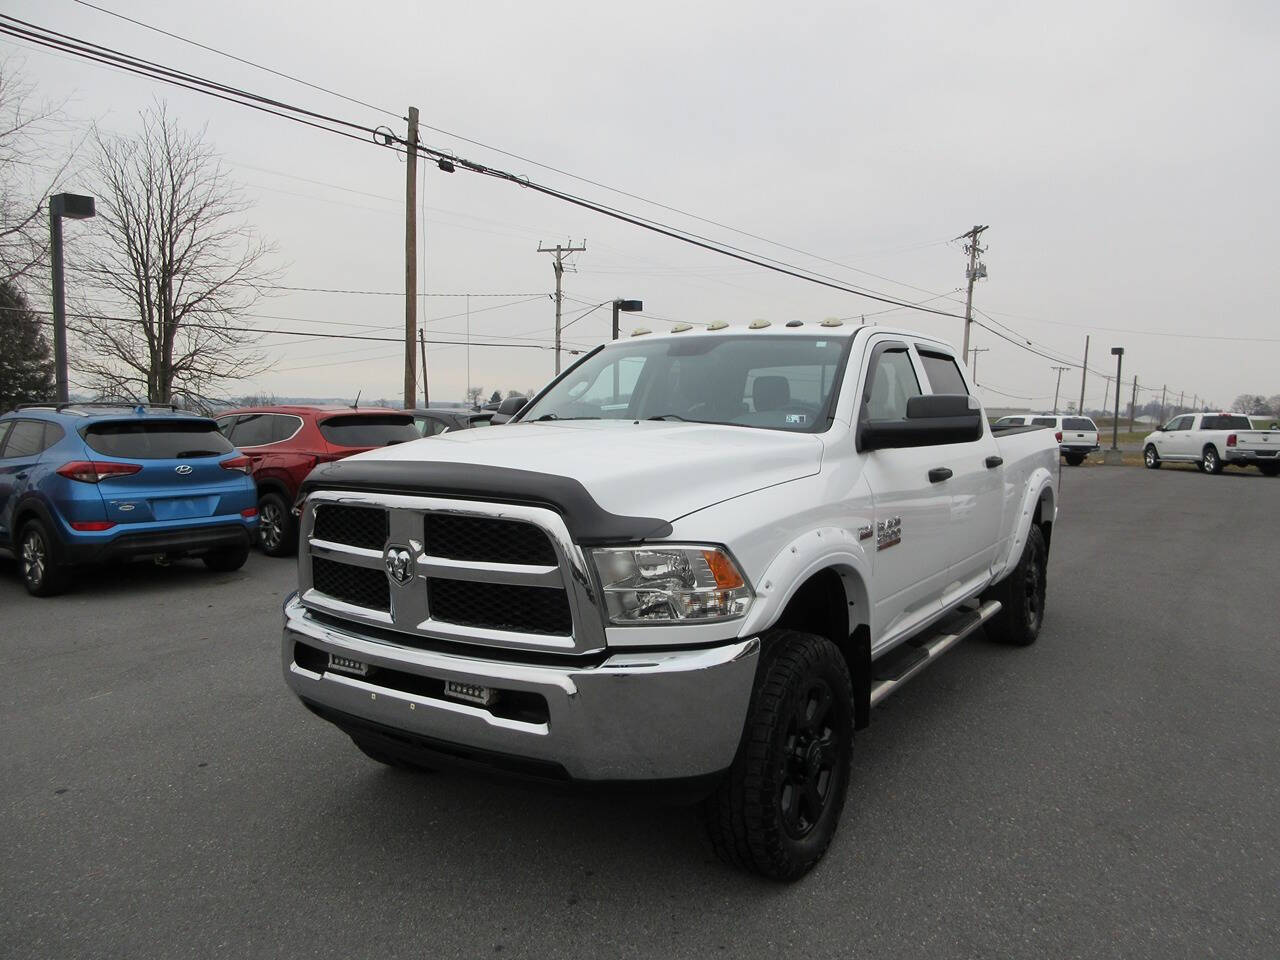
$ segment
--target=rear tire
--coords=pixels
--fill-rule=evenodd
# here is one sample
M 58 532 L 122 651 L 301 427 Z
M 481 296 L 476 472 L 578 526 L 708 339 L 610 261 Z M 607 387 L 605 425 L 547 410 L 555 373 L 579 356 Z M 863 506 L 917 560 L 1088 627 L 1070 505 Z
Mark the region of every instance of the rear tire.
M 44 597 L 56 595 L 66 590 L 70 582 L 70 568 L 58 563 L 54 550 L 54 540 L 41 520 L 33 519 L 23 525 L 18 541 L 18 563 L 25 587 L 31 596 Z
M 240 569 L 247 561 L 250 551 L 248 545 L 218 549 L 205 554 L 202 559 L 207 568 L 216 572 L 233 572 Z
M 1161 466 L 1161 461 L 1158 453 L 1154 445 L 1148 444 L 1144 449 L 1144 460 L 1145 466 L 1149 469 L 1159 469 Z
M 1072 466 L 1078 466 L 1082 464 L 1086 458 L 1085 455 L 1079 454 L 1067 454 L 1066 459 L 1067 463 Z
M 1280 474 L 1280 463 L 1269 463 L 1265 464 L 1258 464 L 1258 468 L 1263 475 L 1269 477 L 1274 477 Z
M 832 642 L 819 636 L 787 630 L 773 630 L 764 637 L 768 658 L 759 665 L 743 734 L 734 763 L 713 794 L 702 805 L 703 820 L 713 849 L 725 863 L 778 880 L 796 880 L 820 861 L 835 834 L 845 799 L 851 762 L 853 731 L 853 692 L 844 657 Z
M 261 495 L 258 502 L 259 529 L 259 541 L 264 553 L 274 557 L 283 557 L 291 555 L 296 551 L 298 534 L 296 521 L 284 498 L 279 493 L 269 492 Z
M 1202 453 L 1202 458 L 1200 462 L 1200 467 L 1203 472 L 1207 474 L 1221 474 L 1223 468 L 1223 464 L 1215 447 L 1211 444 L 1205 447 Z
M 983 602 L 993 599 L 1001 601 L 1002 609 L 985 624 L 986 636 L 999 643 L 1016 646 L 1028 646 L 1036 642 L 1043 620 L 1046 591 L 1047 550 L 1042 532 L 1039 527 L 1033 524 L 1017 566 L 1010 575 L 983 594 Z

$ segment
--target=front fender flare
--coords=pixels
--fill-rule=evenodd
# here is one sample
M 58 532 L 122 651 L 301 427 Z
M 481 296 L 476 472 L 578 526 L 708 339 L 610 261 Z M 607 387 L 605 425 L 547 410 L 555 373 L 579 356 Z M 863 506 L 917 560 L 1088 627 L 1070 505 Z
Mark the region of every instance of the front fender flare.
M 870 581 L 870 561 L 854 533 L 841 527 L 825 526 L 811 530 L 795 538 L 782 548 L 755 583 L 756 599 L 740 632 L 740 636 L 754 635 L 775 623 L 799 588 L 813 575 L 823 569 L 832 568 L 841 576 L 850 605 L 849 632 L 860 622 L 870 623 L 870 611 L 867 585 Z
M 1044 467 L 1040 467 L 1031 472 L 1016 521 L 1015 532 L 1004 555 L 998 559 L 992 570 L 992 582 L 999 581 L 1011 570 L 1021 556 L 1038 506 L 1042 499 L 1046 501 L 1046 507 L 1041 513 L 1041 520 L 1051 522 L 1056 519 L 1057 507 L 1056 490 L 1053 473 Z

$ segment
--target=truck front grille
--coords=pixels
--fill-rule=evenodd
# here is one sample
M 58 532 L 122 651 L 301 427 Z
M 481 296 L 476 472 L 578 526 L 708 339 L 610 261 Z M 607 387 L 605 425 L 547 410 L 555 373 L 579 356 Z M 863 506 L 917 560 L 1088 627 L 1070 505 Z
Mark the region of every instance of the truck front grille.
M 388 538 L 388 518 L 386 509 L 350 506 L 342 504 L 326 504 L 317 508 L 313 536 L 318 539 L 365 548 L 382 550 Z
M 564 589 L 486 583 L 430 577 L 427 581 L 428 601 L 433 618 L 451 623 L 496 630 L 567 636 L 572 633 L 572 616 Z
M 309 495 L 302 517 L 302 544 L 299 568 L 301 601 L 321 613 L 432 641 L 561 652 L 593 652 L 604 648 L 604 623 L 582 550 L 572 543 L 561 515 L 544 506 L 492 504 L 395 494 L 319 491 Z
M 557 561 L 554 549 L 546 534 L 532 524 L 504 519 L 450 514 L 428 514 L 424 521 L 425 550 L 431 555 L 456 560 L 547 566 L 555 566 Z
M 355 566 L 314 556 L 311 560 L 312 568 L 312 582 L 316 590 L 339 601 L 356 606 L 386 613 L 390 611 L 390 591 L 386 575 L 382 570 Z

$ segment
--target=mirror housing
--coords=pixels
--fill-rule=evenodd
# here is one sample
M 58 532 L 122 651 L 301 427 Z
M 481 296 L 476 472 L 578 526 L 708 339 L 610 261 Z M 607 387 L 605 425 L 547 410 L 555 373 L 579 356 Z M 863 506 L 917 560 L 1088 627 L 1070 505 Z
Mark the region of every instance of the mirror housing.
M 907 400 L 906 418 L 891 420 L 865 420 L 860 423 L 858 431 L 858 449 L 862 451 L 881 449 L 905 448 L 976 441 L 981 438 L 983 431 L 981 410 L 976 400 L 965 394 L 938 394 L 912 397 Z
M 506 423 L 518 414 L 530 402 L 528 397 L 515 396 L 504 399 L 498 406 L 491 421 L 495 425 Z

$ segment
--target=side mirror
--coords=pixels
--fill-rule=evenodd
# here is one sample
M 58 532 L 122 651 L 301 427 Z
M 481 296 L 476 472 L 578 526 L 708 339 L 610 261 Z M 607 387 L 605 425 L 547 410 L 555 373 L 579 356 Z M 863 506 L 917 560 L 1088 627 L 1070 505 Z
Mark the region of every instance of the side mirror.
M 518 414 L 529 402 L 528 398 L 516 396 L 504 399 L 498 406 L 492 418 L 491 423 L 496 425 L 506 423 Z
M 866 420 L 861 422 L 858 432 L 858 449 L 865 451 L 879 449 L 904 448 L 976 441 L 981 438 L 983 430 L 980 407 L 975 399 L 963 394 L 940 394 L 908 398 L 906 418 L 894 420 Z

